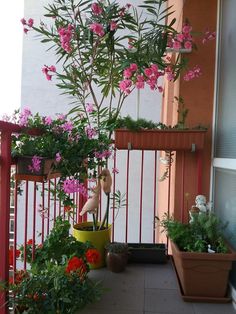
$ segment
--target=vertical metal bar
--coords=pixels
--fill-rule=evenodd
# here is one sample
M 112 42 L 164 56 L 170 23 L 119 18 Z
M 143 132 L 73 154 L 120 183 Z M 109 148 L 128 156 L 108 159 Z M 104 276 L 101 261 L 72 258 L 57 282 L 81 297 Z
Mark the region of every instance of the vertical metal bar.
M 24 270 L 26 270 L 26 266 L 27 250 L 27 238 L 28 216 L 28 193 L 29 195 L 28 190 L 28 181 L 26 181 L 25 194 L 25 221 L 24 225 L 25 223 L 24 230 Z
M 43 208 L 42 215 L 42 224 L 41 239 L 42 244 L 44 241 L 44 224 L 45 226 L 44 222 L 45 216 L 44 217 L 45 205 L 45 184 L 43 181 L 42 186 L 42 210 Z
M 170 215 L 170 202 L 171 196 L 170 196 L 171 180 L 171 153 L 173 152 L 169 151 L 170 155 L 169 168 L 168 186 L 168 201 L 167 206 L 168 218 Z M 167 251 L 168 253 L 169 243 L 169 239 L 167 236 Z
M 1 131 L 1 164 L 0 169 L 1 173 L 0 190 L 0 197 L 1 195 L 0 204 L 0 239 L 1 239 L 0 244 L 0 280 L 4 282 L 8 282 L 9 278 L 9 230 L 10 208 L 10 188 L 11 154 L 11 135 L 9 132 L 5 132 Z M 8 313 L 7 304 L 8 299 L 8 295 L 6 291 L 0 291 L 0 314 L 4 314 Z
M 115 224 L 115 199 L 114 195 L 115 197 L 116 185 L 116 171 L 115 173 L 116 165 L 116 148 L 114 151 L 114 156 L 113 169 L 114 167 L 113 176 L 113 201 L 112 218 L 112 241 L 114 241 Z
M 185 151 L 182 151 L 182 159 L 181 180 L 181 197 L 182 195 L 181 202 L 181 222 L 184 222 L 184 217 L 185 207 L 184 209 L 185 201 L 185 191 L 184 187 L 185 183 Z
M 15 180 L 14 197 L 14 253 L 15 254 L 17 246 L 17 226 L 18 204 L 18 194 L 17 192 L 18 182 L 19 181 Z M 13 280 L 15 279 L 16 265 L 16 260 L 15 255 L 14 255 L 13 264 L 13 272 L 14 272 L 13 276 Z
M 76 213 L 75 222 L 78 223 L 79 221 L 78 209 L 79 201 L 78 193 L 79 193 L 77 190 L 76 195 L 76 209 L 75 207 Z
M 144 159 L 144 150 L 142 150 L 141 161 L 141 170 L 140 187 L 140 207 L 139 214 L 140 218 L 139 229 L 139 243 L 141 243 L 142 235 L 142 212 L 143 208 L 142 207 L 143 203 L 142 205 L 143 197 L 143 175 Z
M 54 181 L 54 210 L 53 221 L 53 225 L 55 225 L 56 213 L 57 202 L 56 197 L 56 186 L 57 182 L 55 178 Z
M 34 259 L 35 255 L 35 242 L 36 226 L 36 195 L 37 187 L 36 182 L 34 182 L 34 186 L 33 199 L 33 235 L 32 252 L 32 260 Z
M 157 199 L 156 197 L 157 193 L 156 189 L 157 185 L 157 177 L 156 179 L 157 175 L 157 151 L 155 151 L 154 160 L 154 177 L 153 192 L 153 196 L 154 194 L 153 199 L 153 243 L 155 243 L 156 232 L 155 225 L 156 208 L 156 203 Z
M 51 182 L 52 181 L 48 180 L 48 197 L 47 208 L 48 206 L 47 215 L 47 235 L 49 234 L 50 226 L 50 203 L 51 187 Z
M 128 209 L 129 193 L 129 170 L 130 154 L 130 150 L 128 150 L 127 153 L 127 157 L 126 174 L 126 215 L 125 232 L 125 242 L 127 242 L 128 238 Z
M 203 168 L 202 163 L 202 153 L 201 151 L 197 151 L 197 195 L 202 194 L 202 166 Z

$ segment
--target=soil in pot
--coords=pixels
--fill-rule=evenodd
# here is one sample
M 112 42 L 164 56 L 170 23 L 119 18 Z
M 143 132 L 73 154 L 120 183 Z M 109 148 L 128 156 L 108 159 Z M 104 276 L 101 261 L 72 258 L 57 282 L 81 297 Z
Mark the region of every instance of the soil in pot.
M 106 264 L 108 269 L 113 272 L 118 273 L 124 271 L 127 264 L 128 258 L 128 254 L 126 253 L 116 253 L 108 252 L 106 255 Z

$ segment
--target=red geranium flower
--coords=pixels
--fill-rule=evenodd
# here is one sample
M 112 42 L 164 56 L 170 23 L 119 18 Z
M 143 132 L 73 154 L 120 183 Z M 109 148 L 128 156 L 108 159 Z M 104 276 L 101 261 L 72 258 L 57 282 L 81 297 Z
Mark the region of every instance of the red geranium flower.
M 30 239 L 27 241 L 27 245 L 32 245 L 33 244 L 33 240 L 31 239 Z
M 89 263 L 96 264 L 100 261 L 101 257 L 101 256 L 100 252 L 96 249 L 88 249 L 85 255 L 88 262 Z
M 66 272 L 69 273 L 72 271 L 76 271 L 81 268 L 84 264 L 83 259 L 81 258 L 79 258 L 75 256 L 70 259 L 69 260 L 66 268 Z

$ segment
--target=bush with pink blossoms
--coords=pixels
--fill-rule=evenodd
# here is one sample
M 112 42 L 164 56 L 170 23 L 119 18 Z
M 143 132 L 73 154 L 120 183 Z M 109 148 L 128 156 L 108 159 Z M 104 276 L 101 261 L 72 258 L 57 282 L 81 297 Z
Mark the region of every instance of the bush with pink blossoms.
M 176 62 L 167 58 L 168 38 L 181 41 L 186 45 L 191 41 L 190 27 L 186 26 L 180 34 L 173 29 L 174 19 L 168 24 L 162 24 L 170 12 L 166 7 L 167 0 L 155 0 L 143 1 L 143 5 L 137 8 L 132 4 L 121 5 L 116 1 L 112 2 L 100 0 L 95 1 L 91 0 L 68 0 L 64 1 L 55 0 L 46 7 L 45 17 L 49 20 L 36 26 L 35 22 L 31 27 L 34 31 L 40 34 L 42 43 L 51 43 L 56 52 L 55 64 L 60 59 L 63 63 L 63 72 L 59 73 L 52 65 L 45 65 L 43 71 L 48 81 L 57 79 L 57 85 L 63 93 L 75 98 L 76 107 L 71 111 L 79 119 L 80 115 L 85 115 L 88 121 L 87 134 L 90 138 L 96 137 L 97 130 L 107 130 L 110 137 L 115 126 L 115 122 L 128 95 L 136 89 L 150 88 L 155 94 L 163 91 L 162 79 L 165 74 L 170 81 L 176 79 L 185 63 L 183 59 L 177 57 Z M 28 25 L 25 18 L 23 25 Z

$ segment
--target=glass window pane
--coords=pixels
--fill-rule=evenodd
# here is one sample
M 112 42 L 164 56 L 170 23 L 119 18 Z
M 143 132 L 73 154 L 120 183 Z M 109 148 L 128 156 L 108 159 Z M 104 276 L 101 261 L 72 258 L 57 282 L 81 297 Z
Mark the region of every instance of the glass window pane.
M 218 106 L 217 132 L 216 137 L 216 157 L 221 158 L 236 158 L 236 64 L 235 60 L 236 50 L 236 38 L 235 34 L 236 24 L 235 14 L 236 10 L 236 0 L 228 0 L 226 1 L 222 1 L 222 7 L 221 11 L 222 15 L 221 26 L 221 40 L 219 58 L 220 64 L 218 76 L 219 83 Z

